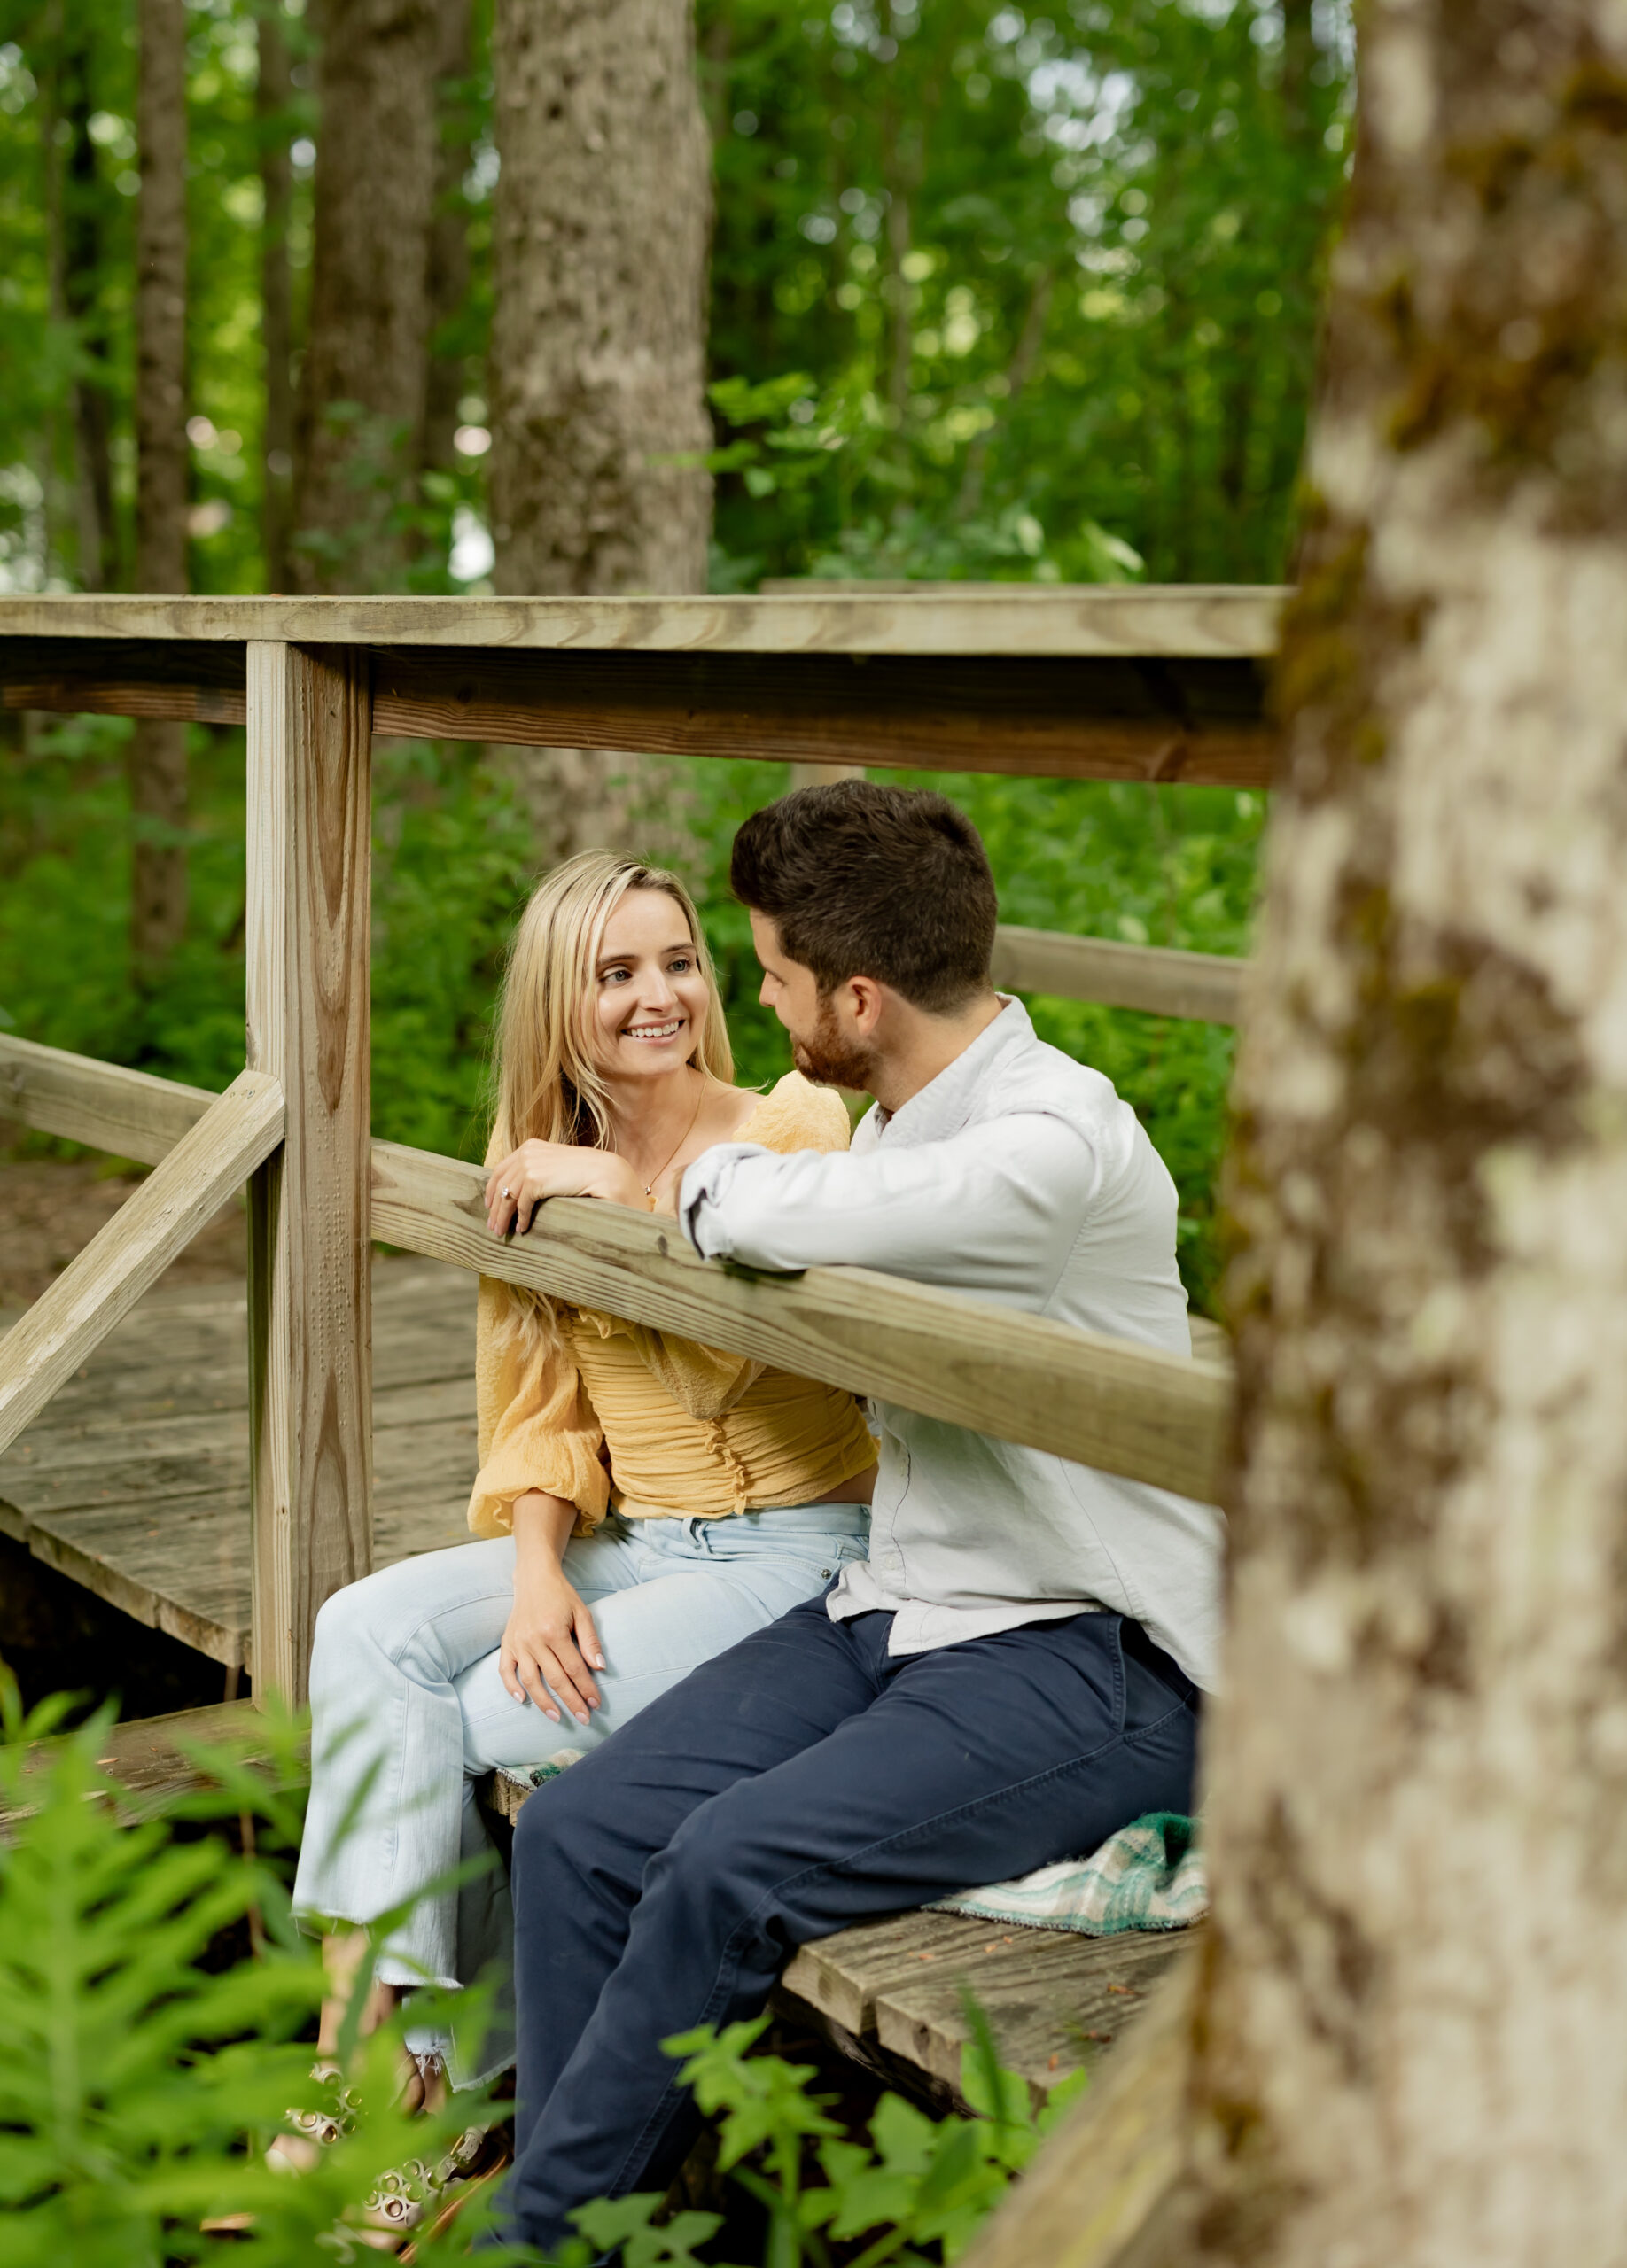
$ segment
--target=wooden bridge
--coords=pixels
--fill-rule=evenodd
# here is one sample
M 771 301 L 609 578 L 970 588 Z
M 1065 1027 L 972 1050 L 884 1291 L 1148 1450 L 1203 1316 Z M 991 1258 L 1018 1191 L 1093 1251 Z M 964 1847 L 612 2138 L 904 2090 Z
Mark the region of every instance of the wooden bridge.
M 600 601 L 9 598 L 0 601 L 0 700 L 6 707 L 245 724 L 248 773 L 246 1066 L 220 1097 L 0 1035 L 0 1107 L 23 1124 L 150 1164 L 153 1171 L 0 1343 L 0 1526 L 105 1597 L 300 1700 L 317 1609 L 333 1590 L 403 1553 L 455 1541 L 473 1462 L 471 1273 L 497 1276 L 1002 1437 L 1203 1498 L 1216 1494 L 1230 1396 L 1223 1360 L 1184 1360 L 855 1268 L 771 1279 L 697 1259 L 669 1222 L 578 1200 L 551 1201 L 527 1238 L 498 1247 L 486 1231 L 479 1168 L 370 1138 L 370 749 L 376 734 L 826 764 L 1267 787 L 1275 749 L 1263 695 L 1281 594 L 1270 588 L 1015 587 L 984 592 Z M 944 2077 L 956 2050 L 951 1994 L 923 2015 L 886 1965 L 945 1960 L 933 1981 L 971 1974 L 1039 2092 L 1076 2056 L 1084 2016 L 1144 1956 L 1121 1941 L 1076 1941 L 1013 1961 L 1000 1932 L 930 1915 L 854 1931 L 804 1952 L 788 1983 L 848 2038 L 892 2026 L 891 2050 Z M 1008 928 L 998 942 L 998 982 L 1170 1014 L 1235 1018 L 1241 963 Z M 188 1238 L 247 1184 L 247 1309 L 220 1295 L 144 1299 Z M 161 1393 L 163 1371 L 191 1363 L 214 1383 L 193 1407 Z M 373 1278 L 375 1241 L 464 1273 L 407 1265 Z M 121 1734 L 161 1775 L 163 1734 Z

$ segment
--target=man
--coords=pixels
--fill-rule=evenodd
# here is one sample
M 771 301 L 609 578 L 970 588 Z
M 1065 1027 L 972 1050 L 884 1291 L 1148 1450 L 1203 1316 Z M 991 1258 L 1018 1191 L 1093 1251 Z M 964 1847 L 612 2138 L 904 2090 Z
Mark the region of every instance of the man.
M 515 2233 L 545 2247 L 568 2233 L 570 2210 L 594 2195 L 665 2186 L 689 2144 L 694 2115 L 658 2043 L 670 2034 L 756 2013 L 793 1948 L 849 1923 L 1087 1851 L 1144 1811 L 1190 1808 L 1200 1694 L 1215 1675 L 1221 1520 L 1211 1507 L 879 1403 L 880 1458 L 868 1559 L 849 1566 L 827 1592 L 704 1666 L 525 1806 L 513 1854 L 519 2045 L 518 2161 L 506 2198 Z M 684 1176 L 679 1214 L 697 1250 L 772 1270 L 851 1262 L 1184 1354 L 1190 1347 L 1174 1252 L 1176 1192 L 1140 1126 L 1105 1079 L 1038 1041 L 1024 1008 L 990 986 L 996 897 L 982 845 L 967 819 L 941 796 L 848 781 L 797 792 L 750 819 L 736 841 L 731 881 L 750 911 L 764 987 L 808 1076 L 868 1089 L 876 1100 L 846 1154 L 777 1156 L 739 1144 L 709 1151 Z

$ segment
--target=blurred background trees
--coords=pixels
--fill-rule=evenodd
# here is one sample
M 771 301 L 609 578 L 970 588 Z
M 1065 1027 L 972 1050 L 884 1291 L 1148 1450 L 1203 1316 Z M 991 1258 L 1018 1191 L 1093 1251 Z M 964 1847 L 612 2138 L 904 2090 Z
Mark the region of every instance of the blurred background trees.
M 1071 0 L 1044 15 L 984 0 L 0 0 L 0 588 L 489 592 L 757 587 L 781 578 L 1275 580 L 1288 566 L 1320 265 L 1347 161 L 1349 36 L 1342 0 Z M 0 1016 L 33 1037 L 216 1082 L 241 1060 L 241 735 L 198 726 L 181 745 L 191 783 L 160 808 L 120 719 L 15 720 L 0 783 Z M 749 1075 L 783 1068 L 778 1035 L 757 1015 L 747 941 L 721 884 L 728 833 L 746 809 L 784 788 L 782 766 L 663 765 L 657 785 L 602 759 L 415 746 L 379 751 L 375 1099 L 381 1131 L 456 1150 L 478 1141 L 479 1052 L 504 928 L 536 862 L 611 833 L 678 857 L 708 905 Z M 1222 951 L 1246 950 L 1262 799 L 1210 790 L 946 780 L 987 831 L 1010 919 Z M 1047 1035 L 1101 1064 L 1136 1103 L 1178 1173 L 1189 1282 L 1205 1294 L 1229 1034 L 1057 1003 L 1035 1004 Z M 141 31 L 173 15 L 184 40 L 184 141 L 139 148 Z M 180 258 L 183 330 L 168 342 L 164 409 L 144 346 Z M 136 858 L 169 876 L 148 917 Z

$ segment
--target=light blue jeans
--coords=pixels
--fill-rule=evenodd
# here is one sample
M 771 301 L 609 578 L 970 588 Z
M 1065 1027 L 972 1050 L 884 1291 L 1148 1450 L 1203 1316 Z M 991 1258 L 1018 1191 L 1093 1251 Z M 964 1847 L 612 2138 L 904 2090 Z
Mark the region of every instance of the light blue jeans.
M 512 1606 L 515 1547 L 509 1537 L 433 1551 L 401 1561 L 332 1596 L 318 1614 L 311 1669 L 313 1780 L 293 1898 L 300 1917 L 365 1923 L 415 1900 L 381 1949 L 377 1975 L 394 1985 L 469 1984 L 494 1960 L 508 1969 L 512 1931 L 506 1881 L 490 1866 L 460 1888 L 449 1884 L 460 1864 L 489 1854 L 489 1842 L 472 1797 L 473 1779 L 497 1766 L 520 1770 L 588 1750 L 696 1667 L 822 1589 L 840 1567 L 867 1553 L 868 1506 L 823 1503 L 710 1518 L 608 1518 L 594 1534 L 568 1543 L 564 1571 L 593 1612 L 608 1666 L 595 1675 L 603 1704 L 583 1728 L 564 1710 L 557 1724 L 508 1693 L 499 1676 L 497 1650 Z

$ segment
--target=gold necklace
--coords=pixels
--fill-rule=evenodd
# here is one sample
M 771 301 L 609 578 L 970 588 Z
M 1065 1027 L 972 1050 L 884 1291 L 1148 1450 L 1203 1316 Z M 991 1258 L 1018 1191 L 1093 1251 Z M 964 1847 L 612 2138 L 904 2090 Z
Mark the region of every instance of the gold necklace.
M 645 1197 L 652 1199 L 654 1187 L 670 1166 L 689 1138 L 698 1118 L 699 1111 L 706 1091 L 706 1083 L 703 1075 L 700 1090 L 691 1117 L 678 1142 L 650 1181 L 642 1184 Z

